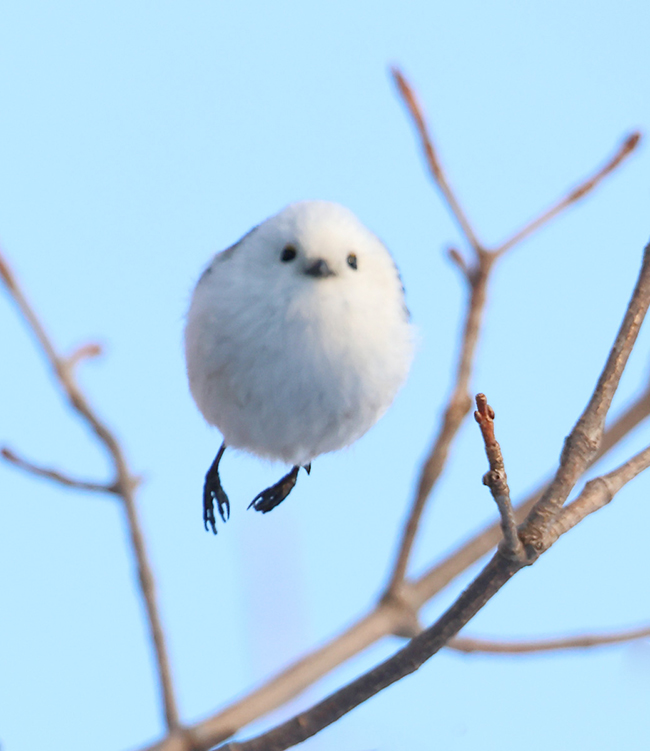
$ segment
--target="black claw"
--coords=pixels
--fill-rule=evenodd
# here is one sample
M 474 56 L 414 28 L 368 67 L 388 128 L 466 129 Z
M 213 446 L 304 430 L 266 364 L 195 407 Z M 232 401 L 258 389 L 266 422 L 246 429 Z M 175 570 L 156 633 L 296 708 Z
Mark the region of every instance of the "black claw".
M 230 513 L 230 504 L 227 496 L 221 485 L 213 490 L 213 496 L 216 500 L 219 513 L 221 518 L 224 523 L 229 519 Z
M 289 494 L 295 485 L 300 466 L 294 466 L 290 472 L 282 478 L 275 484 L 258 494 L 249 505 L 248 508 L 253 508 L 257 511 L 267 513 L 273 509 L 283 501 Z
M 311 469 L 311 462 L 306 465 L 303 465 L 303 470 L 304 468 L 308 475 L 310 475 Z
M 216 523 L 216 519 L 214 511 L 214 501 L 216 500 L 219 514 L 223 522 L 226 522 L 230 515 L 230 505 L 229 500 L 221 484 L 218 467 L 226 447 L 224 442 L 219 450 L 214 461 L 206 475 L 203 491 L 203 514 L 204 526 L 207 532 L 211 530 L 213 534 L 217 534 Z

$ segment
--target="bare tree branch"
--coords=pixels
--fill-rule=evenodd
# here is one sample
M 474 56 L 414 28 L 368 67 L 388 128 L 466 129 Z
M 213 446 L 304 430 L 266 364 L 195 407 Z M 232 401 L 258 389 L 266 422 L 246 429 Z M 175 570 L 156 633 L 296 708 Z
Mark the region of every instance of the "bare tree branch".
M 116 486 L 103 483 L 97 483 L 89 482 L 70 477 L 56 470 L 41 467 L 20 457 L 8 448 L 4 447 L 0 450 L 0 455 L 8 462 L 30 474 L 50 480 L 68 487 L 94 492 L 105 493 L 116 493 Z
M 611 472 L 596 478 L 588 482 L 580 495 L 566 507 L 547 529 L 544 541 L 545 546 L 552 544 L 562 535 L 589 515 L 602 508 L 609 503 L 622 487 L 650 465 L 650 447 L 648 447 Z
M 618 632 L 602 634 L 585 634 L 567 637 L 533 640 L 509 641 L 500 641 L 469 637 L 456 637 L 447 644 L 447 648 L 465 653 L 506 654 L 518 654 L 581 649 L 618 644 L 650 637 L 650 625 L 644 627 Z
M 333 667 L 399 626 L 403 613 L 396 603 L 384 601 L 378 607 L 331 642 L 295 664 L 253 693 L 214 716 L 189 728 L 196 749 L 207 749 L 230 736 L 246 723 L 288 700 Z M 403 649 L 395 655 L 396 663 L 391 662 L 392 658 L 361 678 L 301 715 L 264 735 L 245 743 L 230 743 L 226 748 L 234 751 L 275 750 L 288 747 L 307 738 L 361 702 L 369 691 L 377 691 L 400 678 L 405 666 Z M 425 632 L 432 640 L 417 659 L 409 652 L 408 673 L 418 668 L 420 659 L 434 644 L 432 654 L 442 646 L 436 639 L 450 637 L 448 616 L 460 630 L 459 610 L 466 615 L 479 601 L 485 602 L 493 595 L 493 586 L 502 586 L 513 574 L 528 562 L 510 560 L 498 551 L 491 562 L 442 619 Z M 404 585 L 401 596 L 416 612 L 422 604 L 493 547 L 500 540 L 501 530 L 499 524 L 493 525 L 418 580 Z M 598 450 L 590 459 L 591 465 L 648 415 L 650 408 L 649 388 L 616 420 L 606 433 Z M 152 746 L 150 751 L 179 751 L 182 747 L 177 740 L 171 739 Z M 537 492 L 521 504 L 518 510 L 518 517 L 533 507 L 541 494 Z M 542 535 L 547 547 L 554 542 L 548 536 Z M 630 480 L 633 472 L 626 470 L 625 479 Z M 421 643 L 419 635 L 410 644 Z M 640 278 L 646 273 L 642 266 Z
M 89 343 L 76 348 L 66 359 L 68 367 L 73 368 L 83 360 L 95 358 L 102 354 L 102 347 L 97 343 Z
M 394 655 L 314 706 L 268 732 L 245 742 L 232 742 L 223 747 L 222 751 L 281 751 L 302 742 L 337 720 L 351 710 L 393 683 L 416 670 L 438 651 L 469 621 L 514 574 L 523 565 L 505 558 L 498 552 L 484 569 L 455 602 L 435 623 Z
M 89 407 L 72 374 L 78 361 L 100 353 L 96 344 L 83 347 L 67 357 L 57 355 L 36 315 L 27 303 L 9 267 L 0 254 L 0 276 L 36 336 L 73 408 L 88 422 L 110 454 L 114 464 L 116 478 L 113 485 L 87 483 L 27 462 L 9 451 L 5 458 L 29 472 L 72 487 L 116 493 L 123 500 L 139 571 L 139 578 L 155 649 L 169 736 L 154 748 L 184 751 L 206 749 L 230 736 L 242 726 L 289 699 L 338 664 L 388 633 L 414 633 L 418 630 L 417 611 L 422 604 L 496 544 L 501 534 L 499 526 L 494 524 L 414 582 L 405 581 L 408 560 L 424 505 L 444 466 L 453 438 L 470 408 L 469 385 L 491 270 L 495 259 L 589 192 L 637 146 L 639 134 L 630 135 L 616 155 L 599 171 L 493 251 L 484 249 L 454 194 L 443 171 L 417 99 L 401 73 L 393 71 L 394 78 L 418 130 L 430 170 L 476 257 L 470 266 L 455 248 L 448 253 L 468 281 L 470 293 L 455 383 L 438 436 L 425 463 L 387 593 L 375 609 L 327 645 L 294 664 L 270 682 L 220 713 L 186 730 L 179 725 L 164 641 L 154 597 L 153 582 L 136 513 L 134 491 L 137 480 L 129 471 L 117 441 Z M 319 711 L 297 717 L 289 734 L 316 726 L 333 714 L 342 715 L 351 701 L 361 702 L 365 691 L 373 693 L 396 680 L 414 669 L 436 652 L 525 562 L 509 559 L 502 548 L 470 587 L 435 625 L 411 642 L 422 647 L 405 658 L 401 650 L 399 660 L 382 672 L 385 663 L 337 693 L 338 700 L 321 702 Z M 610 500 L 617 482 L 631 473 L 630 466 L 618 478 L 594 484 L 585 507 L 569 505 L 557 521 L 564 520 L 567 529 L 578 521 L 579 513 L 589 513 Z M 605 433 L 601 447 L 587 457 L 585 468 L 603 454 L 608 434 L 613 445 L 650 412 L 650 390 L 634 413 L 629 412 Z M 512 510 L 503 505 L 502 523 L 514 546 Z M 539 498 L 539 493 L 516 509 L 520 520 Z M 231 748 L 285 748 L 289 746 L 231 744 Z M 545 535 L 544 546 L 550 546 L 556 537 Z M 557 526 L 558 535 L 567 530 Z
M 532 561 L 517 560 L 505 555 L 499 550 L 476 578 L 437 622 L 413 639 L 402 649 L 379 665 L 309 709 L 264 734 L 245 742 L 227 744 L 222 751 L 283 751 L 309 738 L 372 696 L 418 668 L 449 641 L 521 568 L 533 562 L 556 541 L 572 524 L 563 529 L 551 519 L 541 516 L 535 524 L 546 525 L 538 530 L 539 538 L 544 540 L 544 547 L 536 550 Z M 650 464 L 650 447 L 611 473 L 588 483 L 582 495 L 574 503 L 576 513 L 570 514 L 571 506 L 566 509 L 568 522 L 577 523 L 588 514 L 608 503 L 618 490 Z M 641 282 L 647 272 L 645 261 L 639 278 Z M 618 338 L 612 351 L 619 349 Z M 645 293 L 650 302 L 650 289 Z M 551 535 L 548 524 L 553 524 Z M 638 284 L 637 288 L 643 288 L 643 284 Z M 527 521 L 533 516 L 534 508 Z
M 383 603 L 325 644 L 292 664 L 255 690 L 217 713 L 193 726 L 192 733 L 200 749 L 207 749 L 231 736 L 239 729 L 297 696 L 318 679 L 380 639 L 403 628 L 404 610 L 394 604 Z M 498 521 L 479 533 L 444 560 L 427 571 L 418 579 L 404 584 L 402 597 L 415 612 L 468 568 L 496 546 L 503 535 Z M 607 429 L 594 463 L 603 457 L 640 423 L 650 415 L 650 388 L 646 388 L 612 423 Z M 538 489 L 520 503 L 515 511 L 518 521 L 523 520 L 551 480 L 546 480 Z M 148 751 L 184 751 L 185 747 L 177 739 L 168 739 L 151 747 Z
M 469 567 L 486 555 L 498 544 L 501 534 L 500 524 L 496 523 L 487 527 L 472 537 L 446 558 L 429 569 L 416 580 L 405 584 L 404 594 L 413 605 L 418 608 L 439 592 Z M 592 466 L 603 457 L 644 420 L 650 415 L 650 385 L 612 423 L 605 433 L 599 449 L 588 468 Z M 550 483 L 552 478 L 540 482 L 540 486 L 515 507 L 515 515 L 518 522 L 523 522 L 526 516 L 540 498 Z
M 426 163 L 450 210 L 471 247 L 479 254 L 484 247 L 478 239 L 455 194 L 442 167 L 421 107 L 412 88 L 402 73 L 397 67 L 392 67 L 391 74 L 403 101 L 408 109 L 421 141 Z
M 384 598 L 389 599 L 399 597 L 398 592 L 404 581 L 412 548 L 425 504 L 445 465 L 452 442 L 471 406 L 471 399 L 469 393 L 469 385 L 486 299 L 488 277 L 492 259 L 491 255 L 483 254 L 481 265 L 472 275 L 470 296 L 463 331 L 461 348 L 456 372 L 455 385 L 445 410 L 442 424 L 420 473 L 416 493 L 401 538 L 396 558 Z
M 426 503 L 445 466 L 451 445 L 471 405 L 469 387 L 487 295 L 487 288 L 494 261 L 519 242 L 590 192 L 634 150 L 640 141 L 640 134 L 636 133 L 626 139 L 617 153 L 606 165 L 569 192 L 567 196 L 492 251 L 487 250 L 479 240 L 457 198 L 441 165 L 421 107 L 413 90 L 402 73 L 394 67 L 391 72 L 400 94 L 410 114 L 420 138 L 430 172 L 475 254 L 474 264 L 470 267 L 455 247 L 448 251 L 449 257 L 464 274 L 470 289 L 453 389 L 446 406 L 440 429 L 421 469 L 416 492 L 404 526 L 395 560 L 383 597 L 384 601 L 404 599 L 400 590 L 406 576 L 411 552 Z
M 155 652 L 157 671 L 166 723 L 170 733 L 176 731 L 180 725 L 163 631 L 156 599 L 154 582 L 138 517 L 134 492 L 139 480 L 130 471 L 121 447 L 115 436 L 99 418 L 91 407 L 74 378 L 73 367 L 80 359 L 95 353 L 87 348 L 67 358 L 59 356 L 39 319 L 23 293 L 6 260 L 0 251 L 0 277 L 27 324 L 35 336 L 63 391 L 74 410 L 92 429 L 112 460 L 114 472 L 114 480 L 109 486 L 112 492 L 121 498 L 126 515 L 131 544 L 136 561 L 140 591 Z M 39 471 L 35 465 L 30 465 L 30 472 L 43 475 L 49 472 L 52 480 L 77 486 L 76 481 L 68 483 L 60 473 L 44 470 Z
M 591 177 L 587 178 L 550 208 L 531 221 L 505 241 L 494 251 L 501 255 L 532 234 L 561 213 L 574 203 L 578 201 L 597 186 L 600 182 L 620 165 L 638 146 L 641 140 L 641 133 L 634 132 L 627 136 L 611 159 L 607 161 L 605 165 L 594 173 Z
M 544 549 L 544 542 L 538 536 L 548 528 L 548 523 L 556 517 L 569 494 L 596 454 L 603 435 L 606 416 L 650 303 L 650 243 L 645 248 L 640 273 L 622 323 L 590 401 L 565 441 L 559 467 L 553 480 L 529 515 L 521 530 L 521 537 L 526 546 L 534 550 Z
M 490 468 L 489 472 L 484 475 L 483 482 L 489 488 L 498 508 L 501 520 L 501 527 L 503 532 L 502 553 L 506 556 L 522 562 L 526 560 L 526 554 L 518 534 L 517 525 L 511 501 L 505 466 L 500 446 L 495 436 L 494 429 L 494 410 L 490 407 L 484 394 L 480 393 L 476 397 L 477 409 L 474 414 L 476 420 L 480 427 Z

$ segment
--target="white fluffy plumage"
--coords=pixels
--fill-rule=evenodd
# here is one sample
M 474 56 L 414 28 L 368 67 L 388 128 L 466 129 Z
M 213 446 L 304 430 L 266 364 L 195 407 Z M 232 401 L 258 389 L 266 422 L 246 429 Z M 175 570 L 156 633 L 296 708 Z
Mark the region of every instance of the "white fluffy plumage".
M 292 204 L 254 228 L 237 243 L 216 256 L 200 278 L 193 295 L 185 331 L 185 350 L 191 394 L 206 420 L 221 431 L 226 445 L 296 466 L 305 465 L 320 454 L 341 449 L 361 437 L 388 408 L 407 375 L 412 358 L 413 338 L 398 271 L 386 247 L 347 208 L 326 201 L 304 201 Z

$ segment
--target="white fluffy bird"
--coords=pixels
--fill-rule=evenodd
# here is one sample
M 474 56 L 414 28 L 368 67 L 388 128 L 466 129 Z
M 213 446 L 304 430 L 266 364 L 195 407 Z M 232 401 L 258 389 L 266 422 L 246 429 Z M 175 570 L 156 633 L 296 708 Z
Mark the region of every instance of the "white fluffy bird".
M 309 472 L 311 461 L 319 455 L 346 447 L 362 436 L 388 408 L 407 375 L 412 358 L 413 339 L 402 286 L 396 266 L 384 245 L 347 208 L 326 201 L 303 201 L 292 204 L 251 230 L 236 244 L 216 255 L 199 280 L 192 298 L 185 331 L 185 349 L 190 390 L 205 419 L 221 431 L 224 441 L 206 476 L 204 490 L 204 524 L 215 532 L 214 500 L 224 522 L 229 514 L 229 503 L 219 478 L 218 466 L 226 446 L 292 465 L 292 470 L 277 483 L 258 495 L 251 504 L 257 511 L 268 512 L 288 496 L 302 466 Z

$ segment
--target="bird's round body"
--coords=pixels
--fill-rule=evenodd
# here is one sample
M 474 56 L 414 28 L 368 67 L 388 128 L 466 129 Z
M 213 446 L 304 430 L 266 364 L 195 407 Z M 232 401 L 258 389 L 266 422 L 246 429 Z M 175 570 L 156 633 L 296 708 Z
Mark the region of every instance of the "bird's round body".
M 253 229 L 236 244 L 215 256 L 195 287 L 184 336 L 190 390 L 205 419 L 221 431 L 226 445 L 296 466 L 308 464 L 315 456 L 345 447 L 361 437 L 388 408 L 407 375 L 413 351 L 412 333 L 398 272 L 385 246 L 344 207 L 324 201 L 296 202 Z

